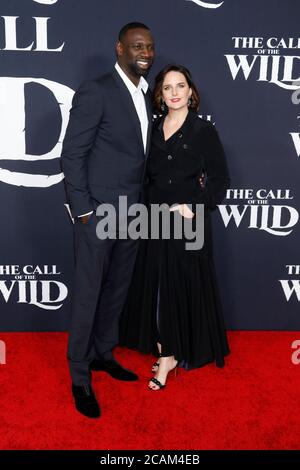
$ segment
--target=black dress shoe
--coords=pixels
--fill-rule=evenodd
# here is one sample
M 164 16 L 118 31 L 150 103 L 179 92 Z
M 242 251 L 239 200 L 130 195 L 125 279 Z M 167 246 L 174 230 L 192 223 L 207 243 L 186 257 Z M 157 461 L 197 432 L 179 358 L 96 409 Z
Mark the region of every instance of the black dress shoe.
M 99 418 L 101 414 L 99 405 L 93 391 L 92 387 L 89 385 L 77 386 L 72 383 L 72 392 L 75 400 L 75 404 L 76 408 L 79 412 L 87 417 L 92 418 Z
M 105 371 L 114 378 L 118 380 L 127 381 L 134 381 L 138 380 L 138 376 L 131 371 L 124 368 L 114 360 L 109 360 L 103 361 L 95 359 L 90 364 L 90 370 L 97 371 Z

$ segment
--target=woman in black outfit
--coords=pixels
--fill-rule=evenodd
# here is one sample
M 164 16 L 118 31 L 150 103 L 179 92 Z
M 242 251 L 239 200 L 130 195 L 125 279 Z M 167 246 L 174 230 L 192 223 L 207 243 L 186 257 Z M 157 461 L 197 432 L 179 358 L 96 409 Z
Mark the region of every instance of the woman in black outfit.
M 189 368 L 197 368 L 214 360 L 219 368 L 224 366 L 224 358 L 229 352 L 213 261 L 210 212 L 221 202 L 229 185 L 229 175 L 222 145 L 214 126 L 208 121 L 198 118 L 199 95 L 188 70 L 184 66 L 169 65 L 157 75 L 154 93 L 154 107 L 164 113 L 154 124 L 151 148 L 146 170 L 145 196 L 149 209 L 153 203 L 170 205 L 171 227 L 175 217 L 175 211 L 181 215 L 183 221 L 187 217 L 195 228 L 195 205 L 204 203 L 204 246 L 196 251 L 186 251 L 186 238 L 176 239 L 171 234 L 171 239 L 153 239 L 141 240 L 132 281 L 124 311 L 121 319 L 120 344 L 143 352 L 156 354 L 159 358 L 153 365 L 152 371 L 156 373 L 147 386 L 153 390 L 160 390 L 165 386 L 168 373 L 179 365 Z M 200 183 L 203 173 L 205 184 Z

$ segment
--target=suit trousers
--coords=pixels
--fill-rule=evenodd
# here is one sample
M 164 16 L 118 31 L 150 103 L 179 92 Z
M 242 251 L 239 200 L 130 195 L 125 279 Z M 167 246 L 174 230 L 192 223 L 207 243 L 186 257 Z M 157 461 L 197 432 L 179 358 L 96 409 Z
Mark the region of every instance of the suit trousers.
M 93 359 L 108 360 L 113 358 L 112 351 L 119 341 L 119 319 L 125 302 L 133 271 L 139 241 L 130 239 L 99 239 L 96 234 L 97 217 L 93 212 L 87 224 L 83 224 L 80 220 L 76 219 L 74 227 L 75 269 L 72 298 L 72 311 L 68 345 L 68 357 L 72 381 L 74 385 L 89 385 L 91 379 L 89 365 Z

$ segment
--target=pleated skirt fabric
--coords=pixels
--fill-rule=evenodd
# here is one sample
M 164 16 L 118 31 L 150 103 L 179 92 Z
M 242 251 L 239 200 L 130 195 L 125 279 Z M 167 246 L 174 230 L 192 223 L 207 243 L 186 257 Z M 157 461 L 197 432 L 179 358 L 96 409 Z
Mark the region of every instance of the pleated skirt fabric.
M 121 317 L 120 328 L 120 344 L 147 353 L 158 354 L 157 341 L 161 342 L 164 355 L 174 355 L 176 359 L 188 369 L 200 367 L 210 362 L 215 362 L 217 367 L 223 367 L 225 358 L 229 351 L 215 269 L 211 251 L 205 250 L 197 255 L 182 250 L 177 240 L 151 240 L 141 240 L 136 262 L 134 272 L 125 307 Z

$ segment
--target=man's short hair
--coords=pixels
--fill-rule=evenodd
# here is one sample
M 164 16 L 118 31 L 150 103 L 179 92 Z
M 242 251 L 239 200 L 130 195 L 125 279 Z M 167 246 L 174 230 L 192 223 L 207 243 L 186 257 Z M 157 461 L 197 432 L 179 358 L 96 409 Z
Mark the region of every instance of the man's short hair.
M 150 28 L 144 24 L 139 22 L 131 22 L 122 27 L 119 33 L 119 34 L 118 38 L 120 42 L 124 39 L 124 37 L 129 30 L 134 29 L 144 29 L 150 31 Z

